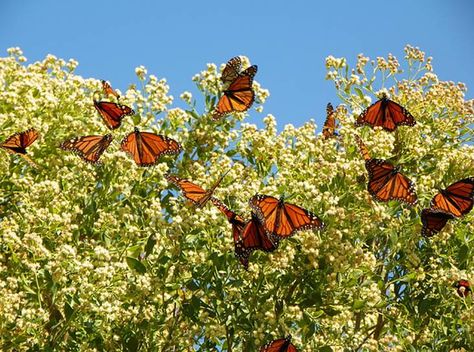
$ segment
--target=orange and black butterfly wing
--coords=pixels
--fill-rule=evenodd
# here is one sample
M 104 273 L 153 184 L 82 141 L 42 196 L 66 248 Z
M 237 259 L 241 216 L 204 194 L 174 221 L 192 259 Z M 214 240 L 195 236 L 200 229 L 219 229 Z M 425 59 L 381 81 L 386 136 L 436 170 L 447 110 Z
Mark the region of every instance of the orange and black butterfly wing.
M 297 352 L 297 350 L 295 346 L 291 343 L 291 335 L 285 338 L 274 340 L 270 342 L 262 347 L 261 346 L 260 352 Z
M 8 152 L 14 154 L 23 154 L 23 155 L 27 153 L 26 148 L 32 144 L 39 136 L 38 132 L 33 128 L 31 128 L 25 131 L 19 132 L 14 134 L 8 138 L 2 143 L 0 143 L 0 147 L 4 149 Z
M 135 114 L 134 110 L 127 106 L 111 102 L 97 101 L 94 100 L 94 106 L 99 113 L 103 119 L 107 127 L 112 130 L 120 127 L 122 119 L 126 116 Z
M 238 56 L 230 59 L 227 63 L 221 75 L 221 81 L 225 84 L 229 84 L 233 82 L 239 75 L 241 70 L 242 63 L 241 58 Z
M 256 195 L 250 199 L 250 205 L 266 228 L 267 233 L 273 237 L 280 238 L 286 238 L 291 236 L 296 232 L 301 230 L 316 229 L 322 229 L 324 224 L 319 217 L 303 208 L 293 204 L 283 202 L 283 201 L 271 196 L 261 195 Z
M 103 91 L 106 95 L 112 95 L 116 97 L 117 98 L 121 97 L 120 96 L 111 86 L 109 83 L 104 80 L 101 80 L 102 87 Z
M 110 134 L 104 136 L 96 135 L 77 137 L 70 140 L 66 141 L 61 144 L 61 148 L 64 150 L 71 151 L 78 155 L 82 159 L 87 162 L 93 164 L 98 163 L 100 157 L 110 144 L 113 138 Z
M 366 146 L 358 135 L 355 135 L 356 141 L 358 145 L 360 152 L 364 159 L 366 161 L 371 159 L 370 154 L 367 147 Z
M 166 175 L 166 179 L 170 182 L 176 185 L 182 192 L 185 197 L 190 200 L 195 204 L 199 205 L 203 197 L 207 196 L 207 191 L 201 187 L 190 181 L 178 177 L 173 175 Z
M 335 131 L 336 127 L 336 122 L 334 109 L 331 103 L 328 103 L 327 106 L 326 110 L 327 114 L 326 120 L 323 127 L 323 131 L 322 132 L 325 139 L 327 139 L 335 136 L 336 135 Z
M 181 150 L 181 145 L 176 141 L 168 137 L 148 132 L 140 132 L 136 127 L 135 130 L 123 139 L 121 145 L 121 149 L 130 154 L 138 166 L 142 166 L 146 167 L 154 165 L 158 162 L 158 158 L 163 154 L 178 154 Z
M 256 215 L 252 213 L 252 218 L 246 225 L 242 232 L 241 236 L 243 241 L 244 248 L 250 251 L 259 250 L 267 252 L 272 252 L 278 248 L 278 241 L 272 241 L 267 235 L 266 229 L 261 223 L 259 219 Z
M 431 237 L 438 233 L 442 230 L 449 220 L 454 219 L 454 216 L 445 212 L 439 210 L 426 208 L 422 210 L 421 217 L 422 224 L 423 226 L 421 231 L 423 236 L 427 237 Z
M 364 110 L 357 120 L 355 125 L 358 126 L 365 124 L 375 127 L 381 127 L 386 130 L 392 132 L 400 125 L 414 126 L 416 122 L 413 116 L 403 107 L 397 103 L 388 99 L 385 95 L 382 98 Z
M 233 112 L 242 112 L 248 110 L 254 102 L 255 96 L 252 86 L 253 78 L 257 71 L 257 66 L 253 65 L 240 74 L 230 85 L 219 100 L 212 116 L 215 120 Z
M 457 217 L 464 216 L 472 210 L 474 203 L 474 177 L 470 177 L 456 182 L 451 185 L 433 197 L 431 201 L 431 208 L 438 209 L 447 212 Z
M 366 161 L 366 167 L 369 173 L 368 190 L 369 192 L 376 200 L 386 202 L 390 200 L 399 200 L 413 206 L 417 201 L 417 196 L 412 182 L 407 177 L 402 174 L 391 164 L 385 160 L 377 159 L 370 159 Z

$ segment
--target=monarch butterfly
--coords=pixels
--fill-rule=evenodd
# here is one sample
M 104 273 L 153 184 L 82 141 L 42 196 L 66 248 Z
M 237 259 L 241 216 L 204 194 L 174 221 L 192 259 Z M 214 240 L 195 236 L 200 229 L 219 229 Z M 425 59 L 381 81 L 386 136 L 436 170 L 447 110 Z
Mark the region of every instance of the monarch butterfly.
M 471 290 L 469 281 L 461 279 L 453 286 L 456 288 L 457 288 L 457 294 L 461 297 L 466 297 L 470 294 Z
M 441 231 L 450 219 L 454 219 L 453 215 L 440 210 L 426 208 L 422 210 L 421 216 L 421 220 L 423 225 L 422 230 L 422 235 L 427 237 L 431 237 Z
M 225 205 L 215 198 L 211 198 L 212 203 L 217 206 L 220 211 L 225 214 L 228 220 L 232 225 L 235 253 L 236 256 L 244 267 L 248 269 L 249 258 L 252 251 L 257 250 L 261 250 L 267 252 L 272 252 L 278 248 L 278 242 L 271 241 L 267 236 L 264 228 L 256 215 L 252 213 L 251 221 L 245 222 L 241 216 L 228 209 Z
M 278 339 L 270 342 L 262 347 L 261 346 L 260 352 L 297 352 L 297 350 L 295 346 L 291 343 L 291 335 L 289 335 L 285 338 Z
M 106 95 L 112 95 L 116 97 L 117 98 L 121 97 L 120 96 L 111 86 L 109 83 L 104 80 L 101 80 L 102 87 L 103 91 Z
M 386 94 L 383 94 L 382 98 L 363 111 L 356 121 L 356 126 L 360 126 L 365 124 L 374 127 L 381 127 L 385 130 L 392 132 L 400 125 L 414 126 L 416 122 L 413 116 L 403 107 L 397 103 L 387 98 Z
M 236 57 L 231 58 L 227 63 L 221 75 L 221 80 L 224 84 L 228 84 L 234 81 L 239 75 L 241 71 L 242 62 L 240 57 L 236 55 Z
M 358 145 L 359 149 L 359 150 L 365 161 L 367 161 L 371 159 L 371 157 L 369 152 L 367 148 L 358 135 L 355 135 L 356 141 Z
M 250 207 L 255 211 L 266 230 L 267 234 L 277 238 L 286 238 L 293 235 L 296 231 L 310 229 L 322 229 L 324 224 L 319 217 L 305 209 L 293 204 L 285 203 L 282 198 L 278 199 L 271 196 L 257 194 L 250 199 Z
M 206 191 L 201 187 L 190 181 L 178 177 L 173 175 L 167 175 L 165 176 L 168 181 L 176 185 L 182 191 L 184 196 L 188 199 L 192 201 L 197 207 L 203 207 L 211 198 L 215 190 L 219 185 L 222 181 L 225 176 L 229 171 L 220 176 L 219 178 L 210 189 Z
M 158 162 L 158 158 L 163 154 L 178 154 L 181 150 L 181 145 L 176 141 L 168 137 L 148 132 L 141 132 L 135 127 L 134 131 L 126 136 L 121 143 L 121 149 L 131 155 L 137 165 L 146 167 L 154 165 Z
M 219 100 L 212 116 L 212 118 L 216 120 L 224 116 L 233 112 L 242 112 L 248 110 L 254 102 L 255 94 L 252 87 L 253 79 L 258 69 L 256 65 L 253 65 L 248 68 L 238 75 L 224 92 L 222 96 Z
M 64 150 L 71 151 L 78 155 L 80 158 L 89 163 L 95 164 L 99 162 L 99 158 L 108 147 L 113 139 L 112 134 L 107 134 L 103 136 L 99 135 L 94 135 L 78 137 L 63 142 L 60 147 Z
M 336 131 L 335 133 L 336 125 L 335 112 L 333 107 L 331 103 L 328 103 L 327 106 L 326 110 L 327 114 L 326 120 L 324 124 L 322 133 L 324 138 L 327 139 L 336 136 Z
M 127 106 L 111 102 L 99 101 L 94 100 L 94 106 L 99 113 L 103 119 L 107 127 L 112 130 L 117 129 L 121 124 L 122 119 L 126 116 L 135 114 L 134 110 Z
M 460 217 L 467 214 L 472 210 L 474 202 L 474 177 L 469 177 L 456 182 L 447 187 L 446 189 L 442 190 L 432 198 L 430 206 L 434 209 L 438 209 L 451 214 L 456 217 Z
M 406 203 L 410 205 L 416 204 L 417 198 L 413 183 L 405 176 L 399 172 L 399 166 L 394 166 L 386 160 L 371 158 L 367 149 L 360 137 L 356 136 L 357 141 L 359 145 L 360 151 L 365 160 L 365 166 L 369 174 L 368 189 L 369 192 L 376 200 L 386 202 L 390 200 L 398 200 Z
M 27 154 L 26 148 L 30 146 L 39 136 L 38 132 L 33 128 L 31 128 L 25 131 L 18 132 L 7 138 L 4 142 L 0 143 L 0 148 L 5 149 L 8 153 L 13 154 L 18 154 L 30 164 L 34 167 L 38 167 L 33 161 Z

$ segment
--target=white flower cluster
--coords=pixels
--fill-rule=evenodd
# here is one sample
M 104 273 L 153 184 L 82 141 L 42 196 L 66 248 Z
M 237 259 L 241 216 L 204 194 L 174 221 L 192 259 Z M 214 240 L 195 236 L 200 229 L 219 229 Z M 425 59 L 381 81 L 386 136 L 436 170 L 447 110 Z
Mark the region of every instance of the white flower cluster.
M 5 154 L 0 159 L 0 345 L 5 350 L 52 349 L 118 350 L 138 345 L 147 350 L 219 349 L 255 350 L 284 330 L 292 334 L 299 351 L 316 351 L 330 346 L 334 350 L 451 350 L 452 335 L 468 341 L 473 328 L 472 298 L 459 296 L 453 284 L 460 280 L 474 281 L 474 268 L 471 263 L 473 214 L 451 221 L 436 237 L 422 239 L 419 213 L 437 191 L 458 179 L 474 175 L 474 151 L 472 145 L 473 101 L 465 101 L 466 85 L 442 81 L 431 71 L 430 60 L 417 48 L 407 47 L 407 62 L 422 62 L 424 72 L 417 80 L 406 77 L 401 64 L 392 54 L 375 62 L 360 54 L 355 70 L 348 69 L 346 58 L 327 57 L 328 76 L 334 81 L 344 105 L 335 109 L 338 136 L 322 139 L 313 120 L 299 126 L 288 124 L 279 132 L 275 115 L 263 116 L 263 128 L 242 121 L 247 113 L 231 114 L 214 122 L 208 116 L 223 88 L 217 66 L 212 64 L 193 78 L 205 98 L 185 91 L 180 97 L 187 105 L 186 109 L 173 106 L 167 82 L 140 67 L 135 70 L 143 90 L 132 85 L 119 99 L 137 111 L 136 116 L 125 118 L 100 166 L 89 165 L 58 149 L 58 142 L 76 135 L 106 132 L 91 103 L 99 81 L 73 75 L 78 62 L 62 60 L 50 55 L 43 61 L 24 66 L 20 48 L 9 49 L 9 57 L 0 58 L 0 111 L 1 139 L 33 125 L 41 135 L 28 149 L 28 155 L 40 166 L 35 170 L 18 157 Z M 166 174 L 175 174 L 209 189 L 224 172 L 228 172 L 213 194 L 246 220 L 250 219 L 249 199 L 257 193 L 286 196 L 288 201 L 316 213 L 327 224 L 324 232 L 304 231 L 281 243 L 274 253 L 253 252 L 246 272 L 234 256 L 233 224 L 212 205 L 197 208 L 187 203 L 184 196 L 165 179 Z M 398 202 L 378 203 L 367 191 L 368 175 L 356 144 L 355 133 L 362 138 L 373 157 L 393 160 L 415 184 L 419 205 L 411 208 Z M 185 152 L 178 157 L 163 157 L 154 168 L 140 169 L 116 147 L 118 143 L 135 126 L 171 137 L 181 143 Z M 382 92 L 405 107 L 416 117 L 417 124 L 389 133 L 380 128 L 354 127 L 355 118 Z M 254 81 L 256 102 L 263 105 L 270 92 Z M 385 76 L 385 85 L 378 86 L 377 74 Z M 243 67 L 249 66 L 248 58 L 242 57 Z

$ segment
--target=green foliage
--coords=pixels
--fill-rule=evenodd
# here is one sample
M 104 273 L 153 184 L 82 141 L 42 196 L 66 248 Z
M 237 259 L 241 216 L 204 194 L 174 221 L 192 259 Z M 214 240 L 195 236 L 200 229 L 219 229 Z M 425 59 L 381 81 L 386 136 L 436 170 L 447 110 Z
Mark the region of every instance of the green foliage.
M 102 155 L 102 166 L 90 166 L 57 146 L 71 136 L 108 133 L 92 104 L 93 93 L 100 89 L 100 80 L 83 78 L 74 74 L 75 63 L 48 56 L 45 60 L 25 66 L 19 49 L 10 50 L 10 57 L 0 58 L 0 121 L 2 140 L 13 133 L 34 126 L 41 135 L 28 151 L 40 168 L 34 169 L 20 158 L 4 153 L 0 159 L 0 343 L 2 350 L 60 350 L 193 351 L 230 350 L 255 351 L 267 341 L 291 334 L 300 351 L 402 350 L 421 351 L 466 349 L 473 345 L 474 316 L 471 298 L 461 299 L 451 285 L 460 278 L 474 282 L 473 214 L 451 222 L 442 233 L 428 240 L 421 237 L 419 215 L 436 191 L 459 179 L 474 175 L 474 151 L 472 145 L 473 101 L 464 101 L 464 85 L 439 81 L 422 52 L 408 46 L 405 73 L 394 57 L 378 58 L 373 64 L 361 54 L 353 71 L 343 59 L 327 57 L 328 78 L 335 81 L 337 92 L 349 112 L 338 108 L 339 138 L 321 139 L 312 120 L 297 128 L 289 124 L 278 134 L 273 115 L 265 116 L 263 130 L 243 122 L 244 113 L 214 121 L 209 116 L 221 86 L 215 64 L 193 78 L 203 96 L 195 100 L 187 91 L 181 96 L 188 108 L 172 108 L 166 81 L 147 74 L 143 66 L 136 70 L 142 89 L 132 86 L 122 94 L 122 103 L 133 107 L 138 114 L 125 118 L 109 149 Z M 254 252 L 248 272 L 242 269 L 234 256 L 230 224 L 211 204 L 201 209 L 191 208 L 163 177 L 168 171 L 193 180 L 206 188 L 230 168 L 215 196 L 246 218 L 249 214 L 248 199 L 256 193 L 292 195 L 290 200 L 318 214 L 328 226 L 324 232 L 300 232 L 271 254 Z M 398 202 L 376 203 L 366 191 L 366 170 L 355 144 L 354 133 L 362 136 L 373 156 L 393 160 L 416 185 L 419 203 L 411 208 Z M 179 157 L 167 156 L 154 168 L 140 169 L 119 148 L 119 141 L 136 126 L 177 139 L 185 150 Z M 367 94 L 386 92 L 415 115 L 417 126 L 400 128 L 394 133 L 353 126 L 354 119 L 371 101 Z M 263 104 L 269 93 L 254 82 L 258 103 Z

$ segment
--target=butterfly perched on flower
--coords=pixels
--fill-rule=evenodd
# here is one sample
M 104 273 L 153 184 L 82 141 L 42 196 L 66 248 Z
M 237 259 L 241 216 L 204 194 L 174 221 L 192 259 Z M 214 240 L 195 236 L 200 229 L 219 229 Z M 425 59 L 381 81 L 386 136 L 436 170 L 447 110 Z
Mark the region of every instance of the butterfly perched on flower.
M 445 189 L 438 192 L 432 199 L 430 205 L 432 209 L 436 209 L 451 214 L 456 217 L 462 217 L 472 210 L 474 203 L 474 177 L 468 177 L 452 184 Z
M 322 133 L 324 138 L 327 139 L 336 136 L 336 131 L 335 133 L 336 125 L 336 119 L 335 115 L 336 115 L 333 107 L 331 103 L 328 103 L 327 106 L 326 111 L 327 115 L 323 128 Z
M 28 130 L 16 133 L 7 138 L 4 142 L 0 143 L 0 147 L 6 151 L 11 154 L 18 154 L 34 167 L 36 167 L 36 165 L 27 154 L 26 148 L 30 146 L 34 142 L 35 142 L 39 135 L 37 131 L 33 128 L 28 129 Z
M 103 136 L 101 135 L 93 135 L 77 137 L 63 142 L 60 146 L 63 150 L 69 151 L 73 152 L 86 162 L 94 164 L 98 163 L 100 157 L 103 153 L 109 146 L 113 139 L 112 134 L 107 134 Z
M 261 347 L 260 352 L 297 352 L 297 350 L 295 346 L 291 343 L 291 335 L 290 335 L 285 338 L 277 339 L 272 341 Z
M 216 120 L 224 116 L 234 112 L 243 112 L 249 109 L 253 103 L 255 98 L 255 94 L 252 86 L 254 77 L 257 72 L 258 68 L 256 65 L 251 66 L 242 72 L 239 72 L 241 63 L 239 58 L 234 58 L 229 61 L 224 69 L 221 79 L 224 83 L 230 82 L 229 86 L 224 91 L 218 102 L 212 115 L 212 118 Z
M 383 94 L 381 99 L 380 99 L 362 112 L 356 121 L 356 126 L 369 125 L 372 127 L 381 127 L 385 130 L 391 132 L 401 125 L 414 126 L 416 122 L 413 116 L 402 106 L 391 100 L 384 94 Z
M 410 205 L 416 204 L 417 200 L 417 196 L 412 181 L 400 172 L 398 167 L 383 159 L 375 159 L 371 158 L 367 148 L 360 138 L 356 134 L 356 138 L 361 154 L 365 160 L 365 166 L 368 172 L 369 177 L 368 184 L 368 190 L 372 197 L 379 201 L 386 202 L 392 200 L 398 200 L 406 203 Z
M 135 114 L 134 110 L 127 106 L 113 102 L 99 101 L 94 100 L 94 106 L 101 116 L 104 122 L 109 129 L 113 130 L 118 128 L 121 124 L 122 119 L 126 116 Z
M 236 57 L 231 58 L 227 63 L 221 75 L 221 79 L 222 83 L 226 85 L 232 83 L 240 74 L 242 65 L 242 61 L 240 57 L 236 55 Z
M 101 80 L 102 87 L 103 93 L 107 95 L 111 95 L 117 98 L 120 98 L 120 96 L 111 86 L 107 81 L 103 80 Z
M 178 154 L 182 149 L 180 144 L 176 141 L 165 136 L 149 132 L 140 132 L 138 128 L 135 128 L 134 131 L 127 135 L 121 142 L 121 149 L 131 155 L 137 165 L 140 166 L 146 167 L 154 165 L 158 162 L 159 157 L 164 154 Z
M 235 254 L 245 269 L 248 269 L 249 259 L 252 251 L 259 250 L 267 252 L 272 252 L 278 248 L 278 241 L 270 240 L 266 233 L 265 229 L 256 215 L 252 213 L 250 221 L 245 222 L 241 216 L 232 211 L 220 201 L 215 198 L 211 198 L 212 203 L 225 215 L 232 226 Z
M 198 207 L 203 207 L 211 198 L 215 190 L 219 185 L 222 181 L 225 176 L 229 171 L 221 175 L 217 181 L 213 184 L 209 190 L 205 190 L 198 185 L 188 180 L 179 177 L 174 175 L 167 175 L 165 176 L 167 180 L 175 185 L 182 191 L 183 195 Z
M 249 202 L 250 206 L 255 212 L 266 230 L 267 234 L 273 238 L 280 239 L 288 238 L 298 231 L 312 229 L 322 229 L 325 225 L 319 217 L 307 210 L 299 206 L 284 202 L 283 198 L 279 199 L 271 196 L 258 194 L 251 198 Z

